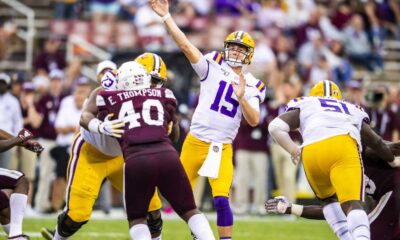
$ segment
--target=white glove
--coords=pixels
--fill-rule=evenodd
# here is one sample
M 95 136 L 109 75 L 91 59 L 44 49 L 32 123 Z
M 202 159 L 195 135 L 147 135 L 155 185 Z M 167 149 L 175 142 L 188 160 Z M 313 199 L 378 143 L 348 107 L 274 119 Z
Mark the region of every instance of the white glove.
M 398 156 L 394 158 L 394 161 L 390 162 L 387 163 L 393 168 L 395 168 L 400 167 L 400 156 Z
M 298 148 L 294 150 L 291 154 L 291 159 L 294 165 L 297 165 L 298 162 L 301 161 L 301 157 L 302 149 L 303 148 L 299 147 Z
M 288 207 L 292 207 L 290 206 L 292 205 L 285 196 L 279 196 L 272 199 L 270 199 L 265 203 L 265 207 L 267 212 L 268 213 L 285 214 Z
M 96 118 L 91 120 L 88 125 L 89 131 L 99 133 L 118 138 L 121 138 L 123 133 L 124 133 L 124 128 L 125 124 L 123 120 L 119 119 L 111 120 L 110 119 L 113 115 L 114 114 L 111 114 L 107 115 L 103 122 Z

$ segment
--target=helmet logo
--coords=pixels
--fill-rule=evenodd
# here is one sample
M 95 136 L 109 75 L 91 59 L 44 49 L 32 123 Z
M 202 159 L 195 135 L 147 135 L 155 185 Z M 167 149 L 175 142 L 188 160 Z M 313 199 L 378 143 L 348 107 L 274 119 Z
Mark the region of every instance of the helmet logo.
M 338 96 L 339 94 L 337 89 L 334 89 L 333 94 L 334 96 Z

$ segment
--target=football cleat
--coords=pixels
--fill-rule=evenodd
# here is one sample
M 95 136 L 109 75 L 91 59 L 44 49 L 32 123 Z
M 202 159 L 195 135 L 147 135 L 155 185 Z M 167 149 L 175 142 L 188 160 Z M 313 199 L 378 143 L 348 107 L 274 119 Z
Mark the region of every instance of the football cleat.
M 55 234 L 55 230 L 51 230 L 47 228 L 42 228 L 41 231 L 41 235 L 47 240 L 52 240 Z
M 20 235 L 13 236 L 8 238 L 9 240 L 13 239 L 11 240 L 28 240 L 30 239 L 29 236 L 28 236 L 24 234 L 20 234 Z
M 340 100 L 342 99 L 342 94 L 340 89 L 333 81 L 327 80 L 322 80 L 324 81 L 320 81 L 313 86 L 310 91 L 309 96 L 324 97 L 331 97 Z
M 241 31 L 237 31 L 230 33 L 227 37 L 224 42 L 224 48 L 223 57 L 224 59 L 230 66 L 235 67 L 239 66 L 248 65 L 251 63 L 252 58 L 254 54 L 255 43 L 252 37 L 247 32 Z M 239 45 L 246 48 L 246 52 L 242 53 L 244 54 L 244 58 L 242 59 L 233 59 L 229 58 L 229 51 L 234 51 L 229 49 L 229 44 L 234 44 Z
M 146 52 L 137 57 L 134 61 L 135 61 L 143 65 L 152 78 L 152 83 L 157 85 L 157 87 L 161 87 L 167 80 L 167 68 L 165 63 L 162 58 L 158 55 L 153 53 L 150 53 Z

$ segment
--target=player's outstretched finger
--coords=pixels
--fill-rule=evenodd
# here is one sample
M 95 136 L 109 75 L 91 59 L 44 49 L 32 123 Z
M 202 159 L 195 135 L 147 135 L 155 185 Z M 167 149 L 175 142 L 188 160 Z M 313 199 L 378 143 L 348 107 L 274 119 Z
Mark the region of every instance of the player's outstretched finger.
M 115 128 L 123 128 L 125 124 L 123 123 L 125 122 L 116 122 L 112 124 L 112 127 Z

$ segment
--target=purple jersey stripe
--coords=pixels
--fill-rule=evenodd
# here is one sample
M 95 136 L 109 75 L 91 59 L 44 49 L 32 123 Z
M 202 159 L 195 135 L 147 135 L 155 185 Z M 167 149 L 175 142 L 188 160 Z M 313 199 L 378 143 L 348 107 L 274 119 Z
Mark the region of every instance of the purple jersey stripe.
M 82 145 L 86 142 L 82 139 L 76 144 L 78 144 L 78 147 L 76 155 L 74 159 L 71 159 L 70 166 L 70 167 L 72 170 L 72 175 L 69 181 L 67 192 L 67 200 L 66 198 L 67 206 L 66 213 L 68 213 L 69 209 L 69 203 L 71 190 L 71 186 L 72 186 L 76 169 L 76 167 L 78 164 L 79 157 Z
M 256 88 L 257 88 L 261 85 L 261 81 L 258 81 L 257 85 L 256 83 Z
M 81 136 L 81 135 L 79 132 L 75 137 L 73 141 L 73 143 L 70 149 L 70 157 L 68 162 L 67 171 L 67 176 L 66 174 L 67 178 L 68 178 L 70 174 L 70 163 L 73 161 L 71 161 L 74 155 L 73 152 L 77 145 L 76 144 L 78 140 Z
M 267 88 L 265 86 L 261 88 L 260 92 L 262 92 Z
M 215 52 L 213 59 L 215 62 L 218 56 L 218 52 Z

